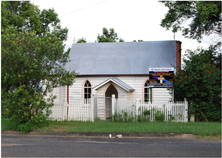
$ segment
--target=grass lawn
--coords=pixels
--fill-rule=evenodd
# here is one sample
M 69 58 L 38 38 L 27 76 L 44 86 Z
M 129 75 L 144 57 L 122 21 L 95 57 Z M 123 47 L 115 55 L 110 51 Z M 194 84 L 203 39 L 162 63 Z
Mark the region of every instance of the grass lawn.
M 63 122 L 49 121 L 49 126 L 41 128 L 36 130 L 38 131 L 53 132 L 105 132 L 128 133 L 178 133 L 195 134 L 197 138 L 202 139 L 217 139 L 221 140 L 221 123 L 219 122 L 216 123 L 212 122 L 190 122 L 186 123 L 166 122 L 145 122 L 141 123 L 131 122 L 116 122 L 106 121 L 84 122 L 73 122 L 75 121 L 67 122 Z M 12 126 L 9 120 L 6 120 L 2 119 L 2 130 L 12 130 Z

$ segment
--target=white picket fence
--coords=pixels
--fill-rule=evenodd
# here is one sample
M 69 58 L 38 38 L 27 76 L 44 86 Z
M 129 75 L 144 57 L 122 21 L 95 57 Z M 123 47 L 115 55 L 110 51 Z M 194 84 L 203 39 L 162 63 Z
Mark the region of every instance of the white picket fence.
M 118 117 L 122 117 L 122 120 L 126 119 L 128 120 L 133 118 L 136 122 L 137 121 L 139 117 L 144 118 L 150 121 L 155 121 L 155 115 L 160 114 L 160 113 L 164 115 L 164 121 L 168 121 L 170 120 L 178 122 L 187 122 L 188 120 L 188 103 L 185 98 L 184 102 L 168 103 L 145 103 L 138 99 L 136 101 L 132 101 L 117 99 L 115 99 L 115 95 L 113 95 L 112 98 L 112 119 L 114 119 L 114 115 L 117 113 Z M 95 117 L 94 96 L 92 95 L 93 96 L 89 99 L 83 101 L 81 100 L 77 100 L 70 103 L 68 105 L 66 101 L 62 103 L 55 102 L 53 107 L 51 108 L 52 112 L 52 113 L 49 117 L 50 120 L 55 120 L 62 121 L 66 120 L 71 121 L 71 120 L 76 121 L 89 121 L 94 122 Z M 143 113 L 149 111 L 149 115 L 146 115 Z
M 55 102 L 53 107 L 51 108 L 52 112 L 53 113 L 49 116 L 49 120 L 53 120 L 62 121 L 66 120 L 71 121 L 89 121 L 94 122 L 94 104 L 90 104 L 94 102 L 94 97 L 90 98 L 92 99 L 87 99 L 83 101 L 81 100 L 77 100 L 67 104 L 66 99 L 63 103 Z
M 53 121 L 57 120 L 59 121 L 63 121 L 67 119 L 67 108 L 66 103 L 62 103 L 56 102 L 58 103 L 54 103 L 54 106 L 50 109 L 52 110 L 52 114 L 48 117 L 48 119 Z
M 115 97 L 113 94 L 112 99 L 112 115 L 114 116 L 115 114 L 122 117 L 122 120 L 126 119 L 128 120 L 131 118 L 135 118 L 133 119 L 138 120 L 138 117 L 144 118 L 149 120 L 150 121 L 155 121 L 155 115 L 162 114 L 164 115 L 164 121 L 170 121 L 168 120 L 179 122 L 188 122 L 188 103 L 185 98 L 183 102 L 179 102 L 171 103 L 172 102 L 164 103 L 148 103 L 150 102 L 145 103 L 138 99 L 135 101 L 129 101 L 125 100 L 115 99 Z M 149 111 L 150 115 L 145 115 L 144 113 L 145 111 Z
M 77 121 L 89 121 L 94 122 L 94 107 L 93 105 L 95 104 L 91 104 L 92 100 L 93 99 L 86 99 L 88 100 L 84 100 L 84 102 L 80 101 L 82 100 L 76 101 L 75 102 L 68 105 L 68 121 L 72 120 Z

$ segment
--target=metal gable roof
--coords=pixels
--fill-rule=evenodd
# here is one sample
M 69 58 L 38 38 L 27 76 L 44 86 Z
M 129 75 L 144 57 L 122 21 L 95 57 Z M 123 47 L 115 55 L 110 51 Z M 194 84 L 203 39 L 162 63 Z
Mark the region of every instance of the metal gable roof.
M 170 64 L 176 65 L 176 41 L 148 41 L 146 42 L 127 42 L 105 43 L 73 43 L 70 53 L 70 58 L 71 62 L 67 63 L 65 66 L 66 69 L 70 71 L 75 71 L 81 75 L 118 75 L 127 74 L 125 75 L 132 74 L 149 74 L 149 67 L 171 67 Z
M 129 92 L 136 90 L 134 89 L 130 86 L 124 82 L 120 80 L 117 78 L 109 77 L 111 78 L 109 78 L 101 83 L 92 88 L 93 89 L 95 89 L 96 90 L 104 85 L 109 82 L 113 82 L 114 83 L 128 92 L 131 91 Z

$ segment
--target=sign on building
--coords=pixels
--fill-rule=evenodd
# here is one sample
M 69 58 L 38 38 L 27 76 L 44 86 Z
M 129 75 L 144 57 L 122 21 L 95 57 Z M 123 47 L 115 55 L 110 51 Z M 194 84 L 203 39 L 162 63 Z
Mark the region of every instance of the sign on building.
M 150 87 L 151 87 L 168 88 L 173 87 L 173 82 L 174 68 L 149 68 L 149 73 Z

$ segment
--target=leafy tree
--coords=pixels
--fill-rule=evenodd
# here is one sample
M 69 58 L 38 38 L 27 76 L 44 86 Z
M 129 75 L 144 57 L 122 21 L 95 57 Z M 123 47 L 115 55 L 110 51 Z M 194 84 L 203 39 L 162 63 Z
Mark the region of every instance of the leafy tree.
M 77 40 L 77 43 L 87 43 L 86 39 L 83 37 L 82 38 Z
M 161 26 L 166 28 L 168 30 L 171 28 L 174 33 L 178 31 L 178 30 L 182 30 L 184 36 L 188 38 L 195 39 L 196 39 L 200 42 L 201 38 L 202 40 L 203 35 L 209 35 L 213 33 L 218 34 L 221 36 L 221 28 L 222 26 L 221 21 L 222 17 L 221 10 L 221 2 L 219 1 L 165 1 L 167 2 L 163 2 L 169 9 L 164 19 L 162 19 Z M 189 27 L 183 27 L 182 24 L 190 19 L 191 21 Z
M 143 40 L 138 40 L 138 42 L 144 42 L 143 41 Z M 133 40 L 133 42 L 137 42 L 136 40 Z
M 113 28 L 108 29 L 110 30 L 108 32 L 107 28 L 104 27 L 103 29 L 103 33 L 102 35 L 98 34 L 97 38 L 97 42 L 100 42 L 98 43 L 103 42 L 117 42 L 118 38 L 119 40 L 119 42 L 124 42 L 124 40 L 120 38 L 120 39 L 117 37 L 117 32 L 116 34 Z
M 32 31 L 41 32 L 41 24 L 42 26 L 39 16 L 40 16 L 40 12 L 37 6 L 32 5 L 32 4 L 27 1 L 1 1 L 1 29 L 3 30 L 9 26 L 10 25 L 15 27 L 20 31 L 26 30 L 28 31 Z
M 74 81 L 76 73 L 65 70 L 62 66 L 68 62 L 70 48 L 68 51 L 64 52 L 65 45 L 62 43 L 66 39 L 68 30 L 61 28 L 57 14 L 51 9 L 41 11 L 35 6 L 26 1 L 18 2 L 8 2 L 1 2 L 2 8 L 2 24 L 1 33 L 2 31 L 1 40 L 1 63 L 2 61 L 1 69 L 2 101 L 5 110 L 4 114 L 14 122 L 16 128 L 27 132 L 32 130 L 34 126 L 37 126 L 46 120 L 50 113 L 50 109 L 53 105 L 53 101 L 56 96 L 51 96 L 46 100 L 47 92 L 51 92 L 54 87 L 69 85 L 72 85 Z M 7 17 L 15 18 L 14 19 L 18 18 L 21 20 L 15 22 Z
M 9 26 L 12 26 L 16 27 L 19 31 L 33 31 L 39 36 L 46 36 L 46 34 L 50 32 L 55 34 L 59 39 L 63 41 L 67 39 L 68 28 L 61 28 L 60 21 L 58 18 L 58 14 L 54 12 L 54 9 L 50 9 L 46 10 L 44 8 L 41 12 L 36 5 L 34 5 L 27 1 L 2 1 L 1 4 L 1 31 Z M 49 29 L 52 28 L 54 29 Z
M 221 117 L 221 68 L 221 55 L 220 48 L 221 44 L 220 41 L 217 45 L 209 47 L 209 50 L 199 49 L 195 51 L 190 51 L 190 55 L 183 59 L 185 64 L 184 68 L 178 71 L 174 78 L 174 94 L 176 100 L 181 100 L 185 98 L 189 101 L 189 115 L 195 114 L 196 120 L 201 121 L 205 120 L 214 121 L 220 121 Z M 221 36 L 221 2 L 205 1 L 170 1 L 164 2 L 165 6 L 169 8 L 168 12 L 165 17 L 162 21 L 161 26 L 169 30 L 171 28 L 174 33 L 178 31 L 178 30 L 182 30 L 183 34 L 186 38 L 196 39 L 200 42 L 204 35 L 217 34 Z M 187 20 L 191 21 L 189 27 L 182 26 Z
M 221 121 L 221 53 L 218 53 L 218 47 L 220 47 L 220 44 L 214 46 L 210 46 L 209 49 L 199 49 L 199 48 L 195 51 L 190 51 L 189 55 L 185 58 L 183 60 L 185 64 L 184 68 L 178 71 L 174 78 L 174 92 L 176 100 L 183 100 L 183 97 L 187 99 L 189 103 L 189 115 L 195 114 L 196 120 L 201 121 L 209 120 L 210 121 Z
M 119 42 L 123 42 L 125 41 L 121 38 L 120 37 Z

